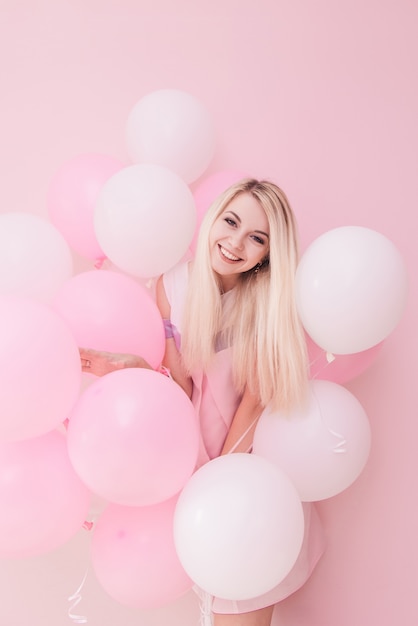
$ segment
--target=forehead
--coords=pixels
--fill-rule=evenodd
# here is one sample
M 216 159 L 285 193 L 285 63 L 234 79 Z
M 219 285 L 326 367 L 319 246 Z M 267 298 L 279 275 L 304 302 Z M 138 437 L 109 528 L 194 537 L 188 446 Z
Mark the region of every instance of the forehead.
M 269 231 L 269 224 L 267 216 L 263 208 L 255 197 L 248 193 L 243 193 L 236 196 L 224 209 L 223 213 L 232 212 L 237 215 L 243 224 L 252 230 L 261 230 L 268 233 Z

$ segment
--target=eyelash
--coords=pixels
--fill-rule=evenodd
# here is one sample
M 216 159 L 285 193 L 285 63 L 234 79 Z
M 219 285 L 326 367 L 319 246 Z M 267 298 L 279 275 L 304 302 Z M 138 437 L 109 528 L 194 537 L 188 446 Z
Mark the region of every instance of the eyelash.
M 255 242 L 264 246 L 265 242 L 263 239 L 256 235 L 253 235 L 252 237 Z M 227 218 L 224 218 L 227 224 L 234 227 L 237 225 L 236 222 L 236 221 L 229 217 L 225 217 Z

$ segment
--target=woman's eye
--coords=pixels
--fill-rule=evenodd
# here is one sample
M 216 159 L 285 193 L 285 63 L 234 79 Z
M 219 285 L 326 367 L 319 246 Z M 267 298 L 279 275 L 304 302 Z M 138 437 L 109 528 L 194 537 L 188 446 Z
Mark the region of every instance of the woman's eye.
M 236 225 L 235 219 L 234 221 L 232 218 L 226 217 L 225 220 L 229 225 L 234 226 Z
M 253 240 L 262 245 L 264 245 L 265 241 L 260 237 L 256 235 L 253 235 Z

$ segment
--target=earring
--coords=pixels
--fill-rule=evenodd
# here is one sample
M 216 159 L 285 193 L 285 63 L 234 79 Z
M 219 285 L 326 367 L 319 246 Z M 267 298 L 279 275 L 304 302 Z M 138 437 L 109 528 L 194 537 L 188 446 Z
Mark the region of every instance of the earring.
M 253 272 L 254 274 L 258 274 L 260 269 L 268 265 L 269 263 L 269 257 L 266 257 L 253 268 Z
M 260 262 L 255 266 L 254 271 L 253 269 L 254 274 L 258 274 L 259 271 L 262 266 L 262 263 Z

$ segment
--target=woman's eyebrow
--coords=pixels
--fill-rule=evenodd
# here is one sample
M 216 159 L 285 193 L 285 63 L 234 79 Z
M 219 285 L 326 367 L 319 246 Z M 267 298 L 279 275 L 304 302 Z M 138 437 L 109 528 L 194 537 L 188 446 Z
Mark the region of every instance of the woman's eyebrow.
M 241 222 L 241 220 L 239 216 L 234 212 L 230 210 L 229 209 L 229 213 L 231 213 L 236 219 L 240 224 Z
M 253 231 L 259 234 L 264 235 L 268 240 L 269 236 L 269 235 L 263 231 L 259 230 L 257 230 Z
M 238 222 L 241 223 L 241 220 L 239 216 L 234 212 L 230 210 L 226 211 L 233 215 Z M 269 235 L 263 231 L 259 230 L 254 230 L 254 232 L 264 235 L 267 238 L 269 238 Z

